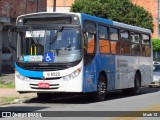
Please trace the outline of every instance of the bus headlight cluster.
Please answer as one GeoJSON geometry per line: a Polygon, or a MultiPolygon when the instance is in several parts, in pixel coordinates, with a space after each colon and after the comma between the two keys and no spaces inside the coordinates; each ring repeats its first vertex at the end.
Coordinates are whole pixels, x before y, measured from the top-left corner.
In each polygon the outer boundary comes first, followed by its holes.
{"type": "Polygon", "coordinates": [[[68,80],[72,79],[76,77],[80,74],[81,70],[81,68],[79,68],[72,73],[68,75],[63,77],[63,80],[68,80]]]}
{"type": "Polygon", "coordinates": [[[15,73],[16,77],[20,79],[20,80],[27,81],[27,77],[22,76],[17,70],[15,73]]]}

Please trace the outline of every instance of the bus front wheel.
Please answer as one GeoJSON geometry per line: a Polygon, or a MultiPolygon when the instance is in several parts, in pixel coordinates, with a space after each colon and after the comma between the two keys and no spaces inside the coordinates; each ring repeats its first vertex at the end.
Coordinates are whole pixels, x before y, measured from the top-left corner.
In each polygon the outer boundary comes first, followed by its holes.
{"type": "Polygon", "coordinates": [[[105,78],[103,75],[100,75],[98,79],[97,86],[97,91],[93,93],[93,99],[97,101],[101,101],[105,100],[107,90],[107,86],[105,78]]]}

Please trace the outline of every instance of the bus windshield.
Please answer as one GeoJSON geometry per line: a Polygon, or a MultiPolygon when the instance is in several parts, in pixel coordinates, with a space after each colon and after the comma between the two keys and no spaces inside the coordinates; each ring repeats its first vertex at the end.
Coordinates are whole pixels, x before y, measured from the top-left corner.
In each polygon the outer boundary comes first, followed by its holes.
{"type": "Polygon", "coordinates": [[[26,30],[22,30],[18,32],[18,59],[19,61],[28,62],[54,62],[58,63],[71,62],[76,61],[81,59],[81,44],[82,40],[81,39],[81,31],[78,29],[61,29],[60,31],[56,29],[48,30],[37,29],[31,30],[33,29],[28,29],[26,30]]]}

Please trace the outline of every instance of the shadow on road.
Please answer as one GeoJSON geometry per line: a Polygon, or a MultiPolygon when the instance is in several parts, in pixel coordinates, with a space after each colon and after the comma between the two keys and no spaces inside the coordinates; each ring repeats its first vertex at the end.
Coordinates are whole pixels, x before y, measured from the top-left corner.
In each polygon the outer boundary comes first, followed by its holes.
{"type": "Polygon", "coordinates": [[[158,87],[151,87],[153,88],[149,87],[143,88],[141,90],[141,94],[145,94],[159,92],[160,90],[160,86],[158,87]]]}
{"type": "MultiPolygon", "coordinates": [[[[42,101],[37,98],[33,98],[27,101],[26,103],[49,103],[53,104],[51,103],[58,104],[85,104],[94,103],[97,101],[94,101],[91,99],[86,95],[74,95],[76,96],[66,97],[57,97],[50,100],[42,101]]],[[[135,97],[133,96],[121,94],[123,93],[119,90],[120,91],[112,92],[107,93],[105,101],[113,100],[118,99],[130,97],[135,97]]],[[[135,96],[140,96],[146,94],[159,92],[160,91],[160,87],[156,87],[154,88],[142,88],[140,94],[135,96]]]]}
{"type": "Polygon", "coordinates": [[[19,111],[23,112],[21,111],[26,112],[24,111],[28,112],[40,110],[48,108],[49,107],[44,107],[30,106],[8,106],[4,107],[0,107],[0,111],[19,111]]]}

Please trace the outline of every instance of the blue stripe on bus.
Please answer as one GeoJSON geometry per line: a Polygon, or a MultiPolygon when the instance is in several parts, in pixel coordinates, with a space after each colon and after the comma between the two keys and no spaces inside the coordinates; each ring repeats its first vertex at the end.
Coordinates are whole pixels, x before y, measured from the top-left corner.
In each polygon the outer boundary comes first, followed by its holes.
{"type": "Polygon", "coordinates": [[[82,25],[84,21],[87,20],[93,21],[96,22],[103,23],[101,24],[113,25],[113,21],[111,20],[106,19],[97,17],[95,16],[88,15],[83,13],[81,13],[81,17],[82,23],[82,25]]]}
{"type": "Polygon", "coordinates": [[[26,77],[30,77],[41,78],[43,77],[43,72],[35,71],[33,71],[25,70],[21,68],[16,65],[15,66],[16,70],[22,75],[26,77]]]}

